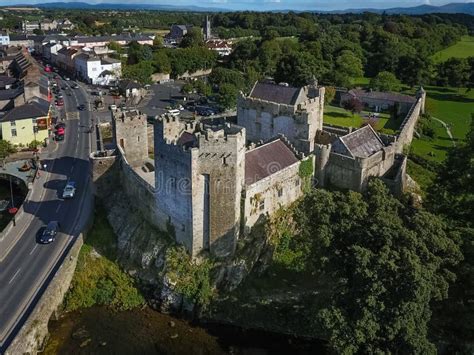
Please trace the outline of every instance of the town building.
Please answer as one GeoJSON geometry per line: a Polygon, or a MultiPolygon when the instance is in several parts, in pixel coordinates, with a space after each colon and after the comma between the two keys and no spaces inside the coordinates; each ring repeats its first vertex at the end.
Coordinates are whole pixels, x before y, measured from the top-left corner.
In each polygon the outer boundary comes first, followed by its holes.
{"type": "Polygon", "coordinates": [[[217,52],[219,56],[224,57],[230,55],[232,52],[232,44],[230,41],[224,40],[219,40],[213,39],[215,40],[210,40],[206,42],[206,47],[210,50],[217,52]]]}
{"type": "Polygon", "coordinates": [[[75,75],[79,78],[93,85],[111,85],[117,82],[121,75],[121,62],[118,60],[110,58],[101,58],[92,56],[85,53],[80,54],[75,56],[74,60],[75,66],[75,75]]]}
{"type": "Polygon", "coordinates": [[[10,34],[10,46],[20,47],[24,47],[29,49],[33,49],[34,47],[34,40],[25,34],[10,34]]]}
{"type": "Polygon", "coordinates": [[[342,107],[344,102],[354,98],[358,100],[363,104],[365,109],[375,112],[392,111],[397,115],[407,114],[411,107],[415,104],[416,100],[414,97],[398,93],[388,92],[383,92],[361,89],[352,89],[345,93],[342,93],[340,97],[340,103],[342,107]]]}
{"type": "Polygon", "coordinates": [[[48,102],[37,98],[35,101],[31,101],[20,106],[14,108],[0,118],[0,123],[2,139],[7,141],[16,146],[26,146],[35,140],[37,141],[46,142],[48,137],[48,128],[50,125],[50,107],[48,102]]]}
{"type": "Polygon", "coordinates": [[[74,73],[75,69],[75,65],[74,58],[81,53],[78,49],[72,48],[63,47],[57,51],[56,63],[58,67],[65,71],[70,73],[74,73]]]}
{"type": "Polygon", "coordinates": [[[9,46],[10,44],[10,37],[8,33],[4,32],[0,32],[0,45],[3,46],[9,46]]]}
{"type": "Polygon", "coordinates": [[[179,44],[183,38],[193,27],[192,25],[181,25],[173,24],[170,29],[170,31],[165,37],[165,43],[168,44],[179,44]]]}
{"type": "Polygon", "coordinates": [[[35,30],[40,30],[40,23],[37,21],[30,21],[24,20],[26,21],[22,21],[21,27],[22,27],[23,32],[30,33],[31,33],[35,30]]]}

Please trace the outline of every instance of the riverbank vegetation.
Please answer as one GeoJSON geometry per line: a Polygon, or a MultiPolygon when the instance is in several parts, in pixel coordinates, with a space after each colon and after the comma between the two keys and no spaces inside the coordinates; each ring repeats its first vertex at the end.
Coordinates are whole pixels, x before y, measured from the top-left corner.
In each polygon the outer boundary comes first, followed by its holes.
{"type": "Polygon", "coordinates": [[[115,261],[116,255],[116,237],[111,227],[108,223],[103,209],[98,207],[94,215],[94,223],[90,230],[87,234],[79,255],[76,270],[69,290],[65,298],[64,311],[72,311],[97,305],[108,306],[116,310],[126,310],[141,306],[145,303],[145,299],[137,288],[133,279],[121,269],[115,261]]]}

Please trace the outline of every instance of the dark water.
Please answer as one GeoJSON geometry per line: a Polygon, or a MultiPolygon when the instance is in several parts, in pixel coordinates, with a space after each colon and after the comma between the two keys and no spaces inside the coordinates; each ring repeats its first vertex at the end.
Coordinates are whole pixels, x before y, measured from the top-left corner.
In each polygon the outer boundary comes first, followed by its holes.
{"type": "Polygon", "coordinates": [[[193,325],[186,321],[174,318],[146,308],[139,310],[120,312],[113,312],[101,306],[76,312],[70,313],[55,321],[50,321],[49,328],[51,336],[45,349],[45,354],[250,354],[324,354],[322,344],[265,332],[251,331],[245,331],[238,328],[220,325],[212,325],[205,328],[193,325]]]}

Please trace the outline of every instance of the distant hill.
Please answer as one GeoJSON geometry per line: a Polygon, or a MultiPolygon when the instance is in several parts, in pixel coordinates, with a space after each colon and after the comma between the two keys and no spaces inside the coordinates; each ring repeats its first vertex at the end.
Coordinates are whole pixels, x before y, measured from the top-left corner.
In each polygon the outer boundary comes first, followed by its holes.
{"type": "Polygon", "coordinates": [[[371,12],[375,13],[398,14],[417,15],[437,13],[462,13],[472,15],[474,16],[474,3],[451,3],[443,6],[422,5],[414,7],[404,7],[385,9],[363,8],[365,9],[348,9],[341,11],[331,11],[331,13],[354,13],[371,12]]]}
{"type": "MultiPolygon", "coordinates": [[[[171,11],[209,12],[223,12],[232,10],[214,7],[187,6],[183,6],[152,4],[141,4],[111,3],[91,4],[84,2],[54,2],[52,3],[47,3],[31,5],[41,8],[74,9],[116,10],[148,10],[171,11]]],[[[460,13],[474,15],[474,3],[451,3],[443,6],[422,5],[413,7],[402,7],[386,9],[365,8],[351,9],[332,11],[313,11],[311,12],[330,13],[359,13],[366,12],[394,14],[418,15],[436,13],[460,13]]],[[[300,12],[300,11],[288,9],[289,10],[274,10],[271,12],[286,12],[293,11],[300,12]]]]}
{"type": "Polygon", "coordinates": [[[52,2],[50,3],[36,4],[35,6],[41,8],[64,9],[83,9],[106,10],[146,10],[169,11],[179,11],[202,12],[215,12],[230,11],[225,9],[208,7],[190,6],[181,6],[153,4],[129,4],[123,3],[119,4],[115,3],[107,3],[91,4],[83,2],[52,2]]]}

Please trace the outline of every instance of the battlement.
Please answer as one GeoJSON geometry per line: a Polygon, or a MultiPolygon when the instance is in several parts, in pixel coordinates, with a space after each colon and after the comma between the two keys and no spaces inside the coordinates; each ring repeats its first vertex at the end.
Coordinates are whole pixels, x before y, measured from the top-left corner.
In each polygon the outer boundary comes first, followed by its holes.
{"type": "Polygon", "coordinates": [[[144,114],[140,113],[140,111],[136,109],[126,109],[124,110],[118,109],[114,111],[112,111],[112,115],[113,117],[116,121],[120,120],[123,124],[127,121],[133,121],[137,119],[140,120],[144,120],[146,121],[147,116],[144,114]]]}

